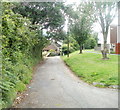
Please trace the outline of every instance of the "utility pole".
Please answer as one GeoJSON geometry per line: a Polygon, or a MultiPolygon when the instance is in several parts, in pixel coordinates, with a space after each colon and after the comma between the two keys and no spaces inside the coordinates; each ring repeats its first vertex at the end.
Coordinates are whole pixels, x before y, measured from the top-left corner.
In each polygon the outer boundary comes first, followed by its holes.
{"type": "MultiPolygon", "coordinates": [[[[43,58],[43,54],[42,56],[43,52],[43,48],[41,48],[40,52],[40,56],[42,60],[43,58]]],[[[39,31],[39,35],[42,36],[43,36],[43,29],[39,31]]]]}
{"type": "Polygon", "coordinates": [[[67,31],[67,42],[68,40],[67,44],[68,42],[67,47],[68,45],[67,52],[67,57],[69,57],[69,33],[67,31]]]}

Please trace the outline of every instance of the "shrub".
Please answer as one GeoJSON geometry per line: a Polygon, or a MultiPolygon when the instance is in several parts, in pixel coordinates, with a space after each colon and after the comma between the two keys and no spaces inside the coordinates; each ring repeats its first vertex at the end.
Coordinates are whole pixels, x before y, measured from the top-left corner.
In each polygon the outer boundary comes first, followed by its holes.
{"type": "Polygon", "coordinates": [[[32,25],[29,19],[22,17],[22,15],[13,13],[13,12],[10,8],[9,10],[10,4],[8,3],[3,3],[3,7],[2,20],[2,73],[1,77],[2,76],[0,84],[0,89],[2,92],[1,97],[0,104],[2,108],[10,107],[12,104],[12,103],[16,96],[17,92],[21,92],[25,90],[26,89],[26,85],[24,84],[28,84],[30,81],[32,77],[32,66],[38,61],[42,59],[41,56],[41,51],[44,46],[44,45],[46,42],[46,40],[40,36],[40,34],[35,30],[30,29],[31,25],[32,25]]]}
{"type": "Polygon", "coordinates": [[[95,38],[91,37],[87,40],[86,41],[84,45],[85,49],[92,49],[96,46],[96,42],[95,38]]]}
{"type": "Polygon", "coordinates": [[[21,92],[25,90],[26,89],[26,85],[21,81],[17,81],[15,87],[15,89],[19,92],[21,92]]]}
{"type": "Polygon", "coordinates": [[[111,54],[115,54],[115,52],[113,51],[110,52],[111,54]]]}
{"type": "MultiPolygon", "coordinates": [[[[67,55],[68,52],[68,48],[67,44],[64,44],[62,47],[62,54],[67,55]]],[[[75,51],[75,49],[70,45],[69,49],[69,53],[71,53],[75,51]]]]}

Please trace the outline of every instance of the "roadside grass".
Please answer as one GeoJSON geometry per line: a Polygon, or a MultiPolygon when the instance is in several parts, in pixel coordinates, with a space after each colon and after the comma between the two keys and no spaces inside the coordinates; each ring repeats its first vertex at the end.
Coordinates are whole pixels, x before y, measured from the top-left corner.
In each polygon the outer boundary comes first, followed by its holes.
{"type": "Polygon", "coordinates": [[[102,60],[102,58],[101,54],[91,53],[86,53],[84,50],[83,54],[79,54],[79,51],[75,51],[77,52],[71,53],[69,58],[65,56],[62,56],[62,58],[65,62],[78,77],[79,75],[80,79],[81,79],[88,83],[93,84],[96,86],[101,87],[107,87],[113,85],[118,85],[118,56],[116,55],[109,55],[107,56],[111,59],[107,60],[102,60]]]}

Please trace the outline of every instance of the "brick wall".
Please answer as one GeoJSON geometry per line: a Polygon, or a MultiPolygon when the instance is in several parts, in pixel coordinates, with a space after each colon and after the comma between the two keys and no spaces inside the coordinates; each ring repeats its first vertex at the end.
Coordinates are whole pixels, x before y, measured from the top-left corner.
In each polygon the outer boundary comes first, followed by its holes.
{"type": "Polygon", "coordinates": [[[116,54],[120,54],[120,43],[117,43],[116,46],[116,54]]]}

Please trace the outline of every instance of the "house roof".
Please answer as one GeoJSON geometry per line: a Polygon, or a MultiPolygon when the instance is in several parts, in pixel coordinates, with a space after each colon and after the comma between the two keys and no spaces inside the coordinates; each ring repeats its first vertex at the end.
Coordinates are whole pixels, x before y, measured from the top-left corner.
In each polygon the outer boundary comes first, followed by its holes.
{"type": "Polygon", "coordinates": [[[58,47],[61,47],[61,45],[57,43],[54,44],[58,47]]]}
{"type": "Polygon", "coordinates": [[[48,50],[52,50],[50,49],[57,50],[58,50],[58,48],[55,44],[51,44],[49,45],[42,50],[46,50],[44,51],[48,50]]]}

